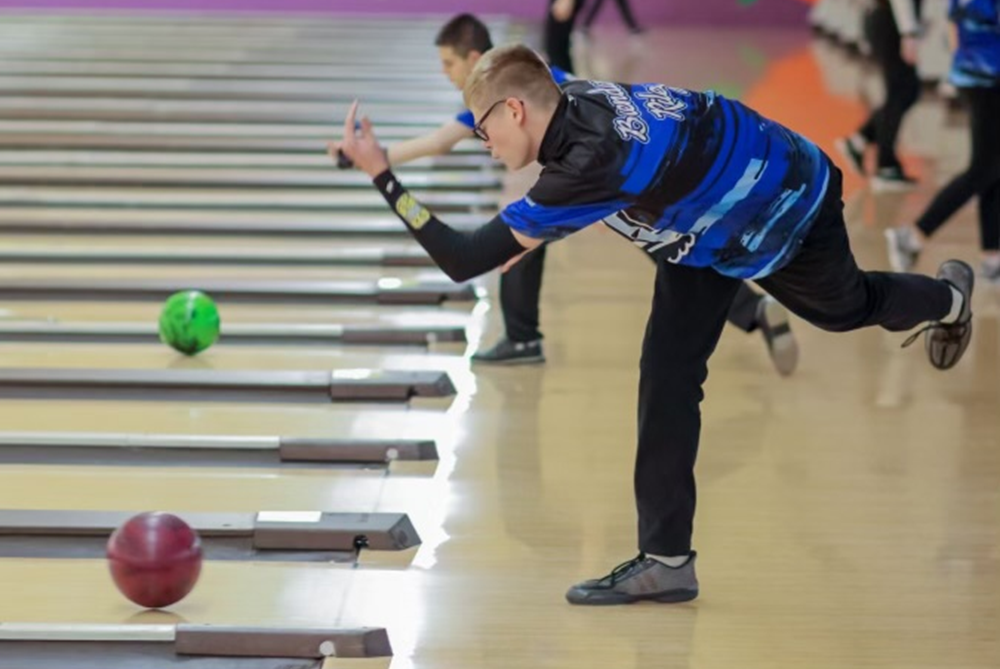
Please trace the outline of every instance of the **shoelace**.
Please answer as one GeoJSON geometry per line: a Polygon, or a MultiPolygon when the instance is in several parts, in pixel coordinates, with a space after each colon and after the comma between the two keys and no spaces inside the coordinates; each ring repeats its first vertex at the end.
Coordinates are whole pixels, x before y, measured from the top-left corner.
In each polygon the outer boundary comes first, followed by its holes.
{"type": "Polygon", "coordinates": [[[636,557],[631,559],[617,566],[606,576],[600,579],[601,583],[608,581],[609,587],[613,587],[621,577],[631,571],[637,565],[647,560],[645,554],[641,553],[636,557]]]}
{"type": "Polygon", "coordinates": [[[946,343],[959,343],[965,335],[968,326],[968,322],[964,323],[930,323],[914,333],[901,344],[901,348],[905,348],[911,345],[918,339],[920,335],[932,330],[942,330],[945,335],[946,343]]]}

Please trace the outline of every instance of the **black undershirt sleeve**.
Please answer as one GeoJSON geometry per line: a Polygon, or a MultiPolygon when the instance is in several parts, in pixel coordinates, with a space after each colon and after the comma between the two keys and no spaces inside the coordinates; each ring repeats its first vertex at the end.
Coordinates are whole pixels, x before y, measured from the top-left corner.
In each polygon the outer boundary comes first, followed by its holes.
{"type": "Polygon", "coordinates": [[[463,232],[452,229],[435,217],[405,190],[390,170],[386,170],[374,178],[373,182],[394,211],[407,226],[417,241],[428,253],[437,265],[454,281],[459,282],[468,280],[498,267],[526,250],[515,238],[510,228],[497,216],[484,225],[470,232],[463,232]]]}

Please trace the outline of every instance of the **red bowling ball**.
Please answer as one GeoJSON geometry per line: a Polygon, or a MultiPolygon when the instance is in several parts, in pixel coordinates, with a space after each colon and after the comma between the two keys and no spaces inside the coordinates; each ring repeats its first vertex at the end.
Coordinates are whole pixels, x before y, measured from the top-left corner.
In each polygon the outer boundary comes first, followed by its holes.
{"type": "Polygon", "coordinates": [[[107,555],[112,579],[123,595],[136,604],[149,608],[163,608],[182,600],[194,587],[201,571],[202,559],[201,541],[197,533],[181,519],[171,514],[156,512],[137,515],[127,521],[112,534],[107,544],[107,555]]]}

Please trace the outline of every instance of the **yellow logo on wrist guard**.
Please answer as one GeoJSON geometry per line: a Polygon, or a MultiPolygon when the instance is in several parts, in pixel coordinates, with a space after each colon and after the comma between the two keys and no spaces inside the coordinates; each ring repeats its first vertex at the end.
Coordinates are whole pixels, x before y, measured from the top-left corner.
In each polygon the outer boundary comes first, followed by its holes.
{"type": "Polygon", "coordinates": [[[414,198],[408,193],[404,192],[398,199],[395,204],[395,211],[415,230],[419,230],[430,220],[431,216],[430,212],[426,209],[414,198]]]}

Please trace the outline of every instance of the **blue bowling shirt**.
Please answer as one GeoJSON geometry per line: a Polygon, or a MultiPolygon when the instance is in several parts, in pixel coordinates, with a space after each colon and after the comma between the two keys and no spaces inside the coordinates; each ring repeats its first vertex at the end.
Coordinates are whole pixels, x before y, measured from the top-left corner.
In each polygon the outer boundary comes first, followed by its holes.
{"type": "Polygon", "coordinates": [[[669,262],[711,268],[733,278],[753,279],[767,276],[787,264],[797,252],[824,199],[831,168],[829,160],[813,143],[740,103],[711,92],[700,93],[653,83],[633,84],[578,80],[562,85],[564,93],[542,143],[539,158],[544,170],[526,197],[507,206],[499,215],[509,227],[532,238],[555,240],[601,220],[641,248],[669,262]]]}
{"type": "Polygon", "coordinates": [[[949,16],[958,28],[958,47],[954,56],[949,78],[955,86],[964,88],[975,87],[1000,87],[1000,15],[1000,0],[950,0],[949,16]]]}

